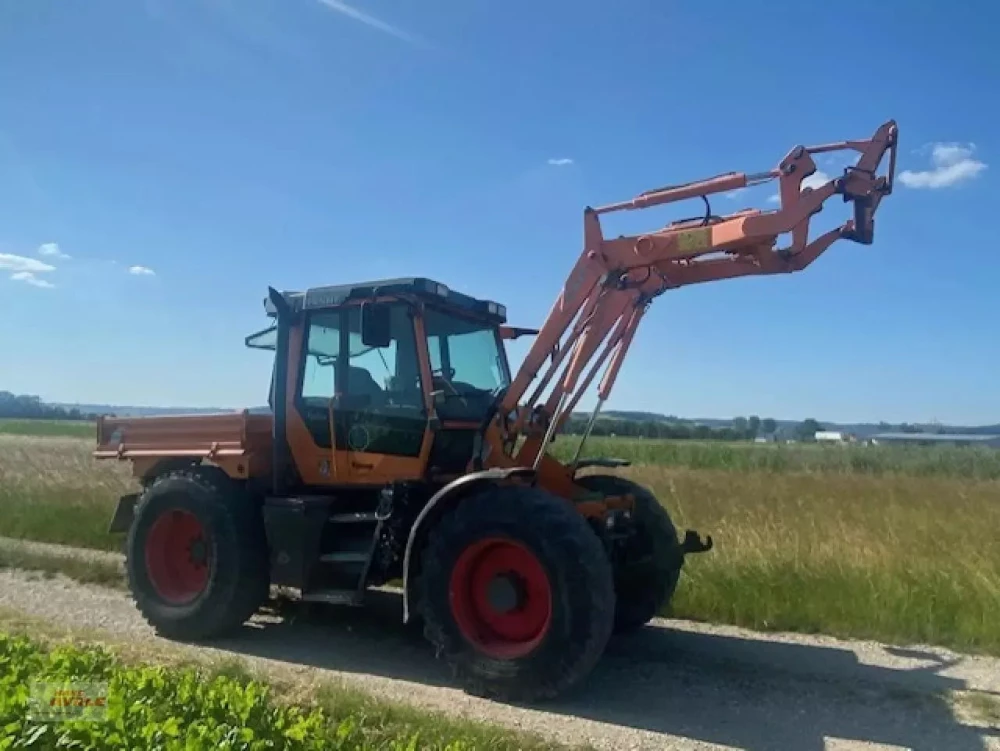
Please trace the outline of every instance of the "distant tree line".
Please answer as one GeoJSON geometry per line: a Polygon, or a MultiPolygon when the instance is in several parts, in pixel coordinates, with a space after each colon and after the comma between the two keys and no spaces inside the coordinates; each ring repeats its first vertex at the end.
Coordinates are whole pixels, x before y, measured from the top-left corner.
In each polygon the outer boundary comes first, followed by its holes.
{"type": "MultiPolygon", "coordinates": [[[[730,426],[722,426],[716,427],[669,417],[665,419],[632,419],[613,417],[598,418],[590,435],[599,436],[615,436],[674,439],[719,440],[731,441],[738,440],[752,440],[760,436],[774,435],[778,427],[776,421],[771,418],[762,419],[756,416],[734,418],[730,426]]],[[[570,434],[583,434],[589,418],[574,414],[567,422],[564,432],[570,434]]]]}
{"type": "Polygon", "coordinates": [[[39,397],[30,395],[18,395],[5,391],[0,391],[0,418],[7,419],[42,419],[65,420],[92,421],[97,419],[97,414],[85,413],[76,408],[67,409],[63,407],[44,403],[39,397]]]}

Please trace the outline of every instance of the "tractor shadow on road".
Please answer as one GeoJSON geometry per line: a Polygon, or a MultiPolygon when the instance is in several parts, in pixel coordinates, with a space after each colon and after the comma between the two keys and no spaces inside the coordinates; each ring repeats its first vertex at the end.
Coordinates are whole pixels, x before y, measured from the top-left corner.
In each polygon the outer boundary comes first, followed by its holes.
{"type": "MultiPolygon", "coordinates": [[[[958,720],[946,692],[969,690],[965,681],[941,674],[955,664],[935,653],[912,649],[888,649],[898,668],[865,664],[849,649],[653,626],[612,640],[601,662],[583,686],[565,698],[532,707],[535,711],[572,716],[748,750],[792,749],[802,751],[838,748],[837,742],[866,742],[906,748],[963,751],[986,749],[986,738],[1000,738],[1000,730],[964,724],[958,720]]],[[[443,663],[435,659],[419,628],[401,625],[402,599],[394,592],[374,592],[364,608],[291,609],[281,617],[262,621],[216,646],[238,653],[341,672],[367,674],[447,688],[455,685],[443,663]]]]}
{"type": "Polygon", "coordinates": [[[963,724],[957,718],[947,693],[969,689],[964,681],[941,674],[954,664],[930,652],[908,650],[907,659],[916,663],[893,668],[863,663],[850,649],[648,626],[635,634],[614,640],[592,676],[591,689],[576,699],[576,708],[567,700],[565,710],[594,719],[745,749],[795,749],[802,751],[836,748],[836,742],[865,742],[905,748],[960,751],[985,749],[988,737],[1000,737],[1000,731],[963,724]]]}

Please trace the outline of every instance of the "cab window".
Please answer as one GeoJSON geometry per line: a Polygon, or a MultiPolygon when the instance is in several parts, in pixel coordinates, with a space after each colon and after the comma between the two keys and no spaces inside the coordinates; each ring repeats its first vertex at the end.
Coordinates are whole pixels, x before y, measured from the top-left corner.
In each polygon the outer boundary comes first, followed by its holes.
{"type": "Polygon", "coordinates": [[[427,420],[424,406],[412,318],[406,304],[391,304],[391,340],[388,346],[379,348],[367,346],[362,342],[360,309],[356,307],[335,311],[323,311],[312,314],[309,319],[299,395],[300,410],[317,444],[325,447],[406,456],[418,456],[427,420]],[[329,417],[332,405],[336,440],[331,441],[329,417]]]}

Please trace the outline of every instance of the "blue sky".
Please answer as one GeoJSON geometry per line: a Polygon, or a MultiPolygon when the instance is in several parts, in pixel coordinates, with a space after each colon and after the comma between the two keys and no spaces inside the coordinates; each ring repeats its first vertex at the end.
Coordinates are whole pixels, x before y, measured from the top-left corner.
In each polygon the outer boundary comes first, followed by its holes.
{"type": "MultiPolygon", "coordinates": [[[[649,312],[619,379],[611,407],[706,417],[745,414],[799,419],[1000,422],[999,262],[994,234],[999,67],[995,38],[1000,6],[990,3],[881,3],[855,14],[822,2],[528,2],[335,0],[0,0],[0,388],[54,400],[133,404],[237,407],[262,403],[268,379],[267,354],[243,349],[242,336],[266,325],[261,302],[268,284],[288,288],[409,274],[430,276],[464,291],[506,302],[512,324],[540,324],[580,249],[582,208],[628,198],[647,189],[733,170],[769,170],[793,145],[866,137],[890,117],[900,122],[900,165],[907,176],[879,211],[874,246],[840,242],[804,273],[697,285],[663,295],[649,312]]],[[[769,204],[770,186],[712,202],[716,213],[769,204]]],[[[607,223],[608,234],[659,227],[666,216],[652,210],[607,223]]],[[[842,222],[846,207],[834,200],[814,223],[819,230],[842,222]]],[[[687,216],[701,211],[695,201],[680,208],[687,216]]],[[[833,175],[843,164],[820,164],[833,175]]]]}

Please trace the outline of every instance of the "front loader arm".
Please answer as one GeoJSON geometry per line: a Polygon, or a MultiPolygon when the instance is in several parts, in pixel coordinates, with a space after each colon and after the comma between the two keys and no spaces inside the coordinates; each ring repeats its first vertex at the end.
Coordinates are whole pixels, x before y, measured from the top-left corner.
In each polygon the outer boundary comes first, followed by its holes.
{"type": "Polygon", "coordinates": [[[874,214],[883,197],[892,193],[898,130],[894,120],[884,123],[870,139],[792,148],[773,170],[757,174],[732,173],[700,181],[648,191],[631,200],[597,208],[587,208],[584,213],[584,248],[496,413],[507,455],[519,434],[528,434],[515,460],[538,467],[544,453],[542,448],[570,415],[601,367],[608,365],[598,389],[598,409],[608,397],[639,322],[652,300],[667,290],[691,284],[752,275],[792,273],[804,269],[840,238],[871,245],[874,234],[874,214]],[[635,210],[698,197],[708,205],[708,195],[778,180],[780,205],[774,212],[749,209],[720,217],[707,212],[703,218],[678,221],[651,233],[604,239],[599,216],[616,211],[635,210]],[[844,174],[816,187],[803,187],[802,182],[817,171],[813,154],[850,149],[861,154],[855,164],[845,169],[844,174]],[[835,194],[854,205],[854,216],[840,227],[810,240],[809,221],[835,194]],[[887,150],[891,154],[886,176],[876,174],[887,150]],[[781,234],[792,236],[788,247],[775,248],[781,234]],[[536,378],[538,382],[528,399],[521,401],[536,378]],[[541,398],[548,386],[552,386],[543,404],[541,398]]]}

